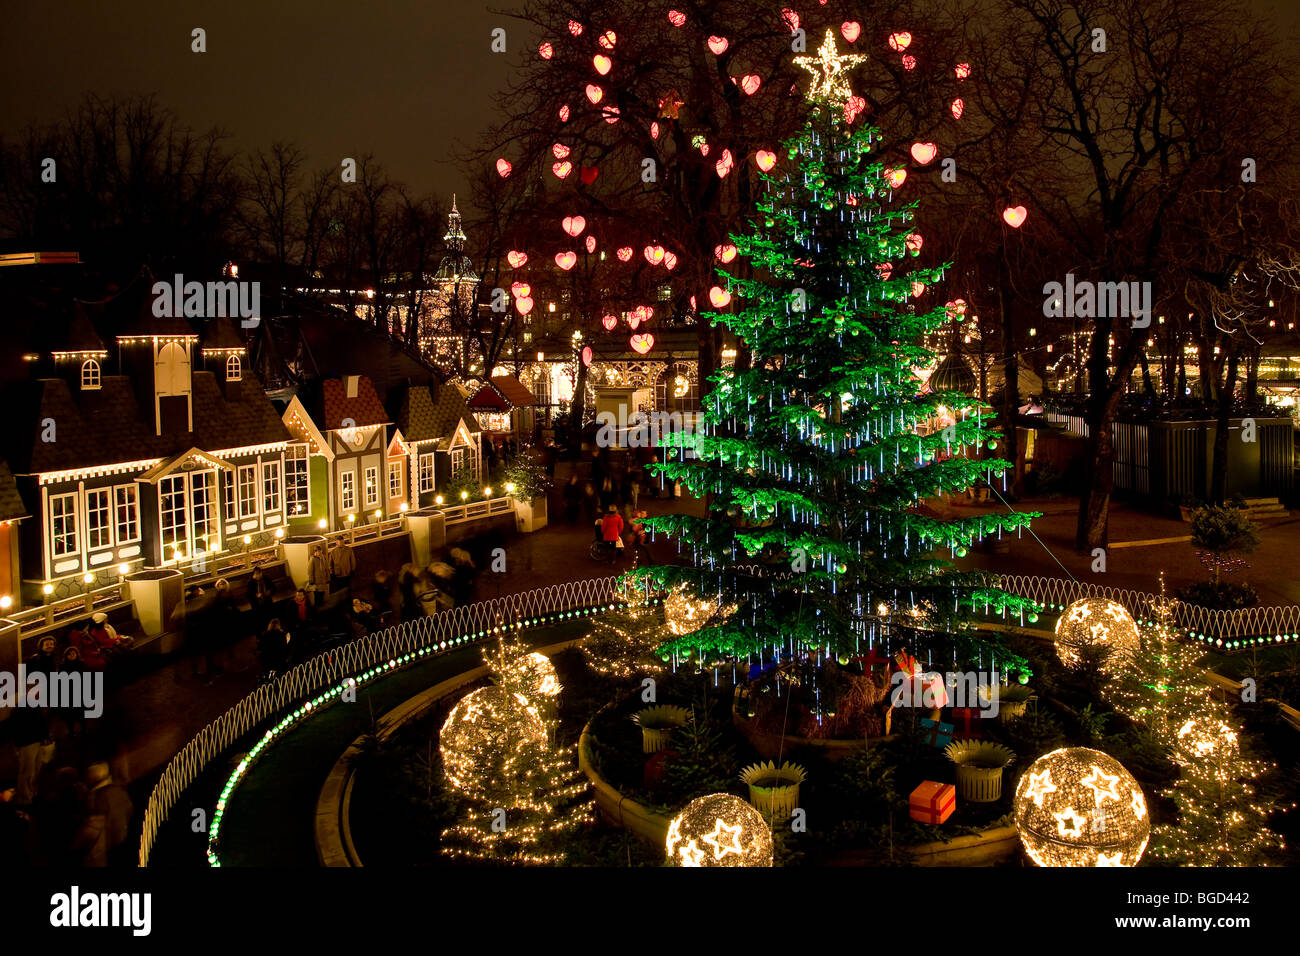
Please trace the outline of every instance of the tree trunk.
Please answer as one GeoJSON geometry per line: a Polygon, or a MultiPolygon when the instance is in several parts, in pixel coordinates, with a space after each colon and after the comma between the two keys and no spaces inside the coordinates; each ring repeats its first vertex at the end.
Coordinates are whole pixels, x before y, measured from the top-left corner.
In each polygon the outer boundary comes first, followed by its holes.
{"type": "Polygon", "coordinates": [[[1234,389],[1238,362],[1238,351],[1234,340],[1229,346],[1226,377],[1223,385],[1219,390],[1209,498],[1212,502],[1220,505],[1224,502],[1226,495],[1227,462],[1229,439],[1229,422],[1233,408],[1234,389]]]}
{"type": "Polygon", "coordinates": [[[1003,239],[999,252],[998,277],[998,303],[1002,343],[1004,379],[1002,401],[1003,434],[1002,439],[1004,453],[1000,456],[1010,462],[1012,471],[1011,496],[1018,496],[1023,489],[1024,464],[1019,453],[1019,437],[1016,423],[1020,401],[1018,374],[1018,356],[1014,347],[1010,281],[1006,260],[1005,239],[1003,239]]]}

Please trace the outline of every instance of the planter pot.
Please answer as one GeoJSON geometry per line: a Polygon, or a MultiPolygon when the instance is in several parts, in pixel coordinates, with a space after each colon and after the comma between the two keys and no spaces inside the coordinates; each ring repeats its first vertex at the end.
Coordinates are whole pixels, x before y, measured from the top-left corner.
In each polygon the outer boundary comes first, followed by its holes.
{"type": "Polygon", "coordinates": [[[771,823],[788,820],[799,806],[800,784],[807,778],[803,767],[787,762],[778,767],[771,762],[750,765],[741,772],[740,779],[748,785],[750,803],[771,823]]]}
{"type": "Polygon", "coordinates": [[[547,499],[542,495],[528,503],[514,498],[514,505],[517,531],[525,533],[531,533],[547,526],[548,520],[548,514],[547,499]]]}
{"type": "Polygon", "coordinates": [[[982,687],[979,692],[981,697],[987,701],[997,700],[998,704],[997,720],[1005,723],[1021,716],[1026,712],[1029,702],[1034,697],[1032,688],[1022,685],[996,685],[991,687],[982,687]]]}
{"type": "Polygon", "coordinates": [[[674,732],[687,723],[690,714],[685,708],[667,705],[657,705],[638,712],[632,719],[641,727],[642,735],[643,753],[653,754],[666,748],[674,732]]]}
{"type": "Polygon", "coordinates": [[[956,779],[959,794],[963,800],[979,803],[995,802],[1001,797],[1003,772],[1003,767],[993,768],[962,764],[956,767],[956,779]]]}
{"type": "Polygon", "coordinates": [[[954,742],[945,748],[945,755],[956,765],[956,778],[959,795],[964,800],[977,803],[989,803],[997,801],[1002,796],[1002,781],[1004,768],[1014,761],[1015,754],[1003,745],[988,741],[963,740],[954,742]]]}

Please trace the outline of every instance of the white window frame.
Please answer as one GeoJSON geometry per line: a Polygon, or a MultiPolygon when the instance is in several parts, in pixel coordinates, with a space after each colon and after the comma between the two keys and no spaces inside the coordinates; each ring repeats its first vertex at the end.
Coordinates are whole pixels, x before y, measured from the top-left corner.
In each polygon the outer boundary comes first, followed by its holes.
{"type": "Polygon", "coordinates": [[[184,472],[162,477],[158,483],[159,543],[162,553],[162,561],[175,560],[177,556],[176,544],[182,544],[181,552],[187,556],[191,550],[190,537],[191,533],[189,509],[190,505],[189,485],[184,472]],[[179,529],[179,535],[174,535],[172,540],[168,541],[167,515],[172,512],[167,507],[167,494],[163,488],[175,482],[179,482],[181,507],[179,523],[172,526],[172,530],[179,529]]]}
{"type": "Polygon", "coordinates": [[[365,494],[366,508],[377,507],[380,501],[379,470],[377,466],[364,466],[365,494]]]}
{"type": "Polygon", "coordinates": [[[340,470],[340,481],[339,488],[341,509],[346,513],[356,512],[356,472],[352,469],[340,470]]]}
{"type": "Polygon", "coordinates": [[[418,490],[420,494],[435,491],[435,456],[433,452],[419,454],[417,459],[418,467],[418,490]]]}
{"type": "Polygon", "coordinates": [[[117,546],[139,541],[141,537],[140,527],[139,496],[138,486],[134,484],[118,485],[113,487],[113,510],[115,538],[117,546]]]}
{"type": "Polygon", "coordinates": [[[87,551],[98,551],[114,547],[114,518],[113,491],[111,487],[84,489],[83,507],[85,516],[86,545],[87,551]],[[92,515],[97,515],[102,519],[97,528],[92,526],[92,515]],[[92,499],[98,499],[98,504],[92,504],[92,499]],[[100,538],[96,544],[97,532],[100,538]]]}
{"type": "Polygon", "coordinates": [[[286,513],[291,517],[298,515],[306,515],[311,513],[310,488],[310,459],[306,445],[290,446],[285,452],[285,503],[286,513]]]}
{"type": "Polygon", "coordinates": [[[86,359],[82,364],[80,372],[80,382],[82,390],[99,390],[102,386],[102,372],[100,363],[94,359],[86,359]]]}
{"type": "Polygon", "coordinates": [[[238,514],[241,519],[257,516],[260,499],[260,483],[257,465],[239,465],[236,476],[236,492],[238,503],[238,514]]]}
{"type": "Polygon", "coordinates": [[[226,382],[238,382],[242,380],[242,362],[239,356],[232,354],[227,358],[226,367],[226,382]]]}
{"type": "Polygon", "coordinates": [[[189,549],[191,556],[199,552],[212,553],[218,551],[221,540],[220,525],[216,509],[217,505],[215,481],[209,481],[210,471],[195,471],[188,474],[186,497],[189,513],[189,549]],[[200,503],[196,501],[197,484],[202,481],[202,499],[203,519],[200,524],[199,509],[200,503]],[[200,538],[205,538],[203,545],[200,549],[200,538]]]}
{"type": "Polygon", "coordinates": [[[52,555],[57,558],[80,554],[79,546],[80,542],[78,523],[78,496],[76,492],[49,496],[49,512],[50,546],[52,555]],[[62,537],[57,530],[61,522],[63,529],[62,537]],[[56,514],[56,505],[66,505],[56,514]]]}
{"type": "Polygon", "coordinates": [[[401,460],[390,460],[387,464],[388,478],[388,491],[390,499],[397,499],[403,497],[402,491],[401,460]]]}
{"type": "Polygon", "coordinates": [[[281,479],[281,462],[277,459],[263,461],[261,467],[262,501],[263,515],[277,513],[281,510],[283,499],[283,491],[281,479]]]}
{"type": "Polygon", "coordinates": [[[224,521],[231,522],[237,521],[239,517],[238,510],[237,485],[234,469],[223,470],[222,486],[223,506],[224,521]]]}

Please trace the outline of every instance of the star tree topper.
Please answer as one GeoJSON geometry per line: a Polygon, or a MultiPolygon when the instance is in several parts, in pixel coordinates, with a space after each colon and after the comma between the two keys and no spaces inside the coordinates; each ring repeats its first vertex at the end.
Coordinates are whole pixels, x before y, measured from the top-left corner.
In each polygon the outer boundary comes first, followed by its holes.
{"type": "Polygon", "coordinates": [[[824,41],[818,50],[818,56],[802,56],[794,58],[794,64],[809,71],[813,79],[813,84],[807,94],[808,99],[842,106],[853,95],[846,76],[849,69],[868,59],[864,54],[838,54],[833,32],[828,28],[824,41]]]}

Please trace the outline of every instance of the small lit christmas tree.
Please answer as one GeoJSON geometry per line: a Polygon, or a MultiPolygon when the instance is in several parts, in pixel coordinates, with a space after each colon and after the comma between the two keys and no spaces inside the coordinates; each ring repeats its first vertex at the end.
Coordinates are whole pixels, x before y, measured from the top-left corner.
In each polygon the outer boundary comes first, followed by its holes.
{"type": "Polygon", "coordinates": [[[506,729],[504,734],[469,736],[469,745],[492,751],[472,762],[493,777],[462,787],[469,807],[466,820],[442,832],[442,846],[447,855],[498,864],[556,865],[564,861],[566,843],[591,816],[587,780],[576,770],[571,749],[554,747],[556,721],[553,702],[561,689],[553,667],[545,656],[531,651],[516,636],[501,639],[483,655],[499,693],[492,698],[507,710],[495,721],[506,729]],[[543,733],[527,732],[540,724],[543,733]]]}
{"type": "Polygon", "coordinates": [[[961,572],[949,563],[982,537],[1020,529],[1033,515],[1015,513],[946,520],[923,513],[923,500],[1002,475],[1009,463],[983,456],[997,440],[973,399],[954,391],[923,392],[914,371],[933,358],[923,341],[953,317],[944,306],[918,307],[946,269],[909,267],[907,260],[920,254],[922,239],[911,228],[915,203],[895,203],[895,190],[906,174],[882,160],[879,131],[858,119],[866,105],[849,90],[847,70],[857,58],[838,56],[830,33],[817,56],[797,61],[814,75],[806,130],[783,148],[794,169],[763,174],[766,193],[753,234],[731,238],[749,267],[748,276],[720,271],[725,285],[711,290],[712,318],[738,334],[753,355],[748,368],[723,368],[704,404],[702,434],[674,434],[667,442],[685,454],[656,467],[708,501],[705,516],[671,515],[649,520],[655,531],[668,532],[692,550],[693,567],[643,569],[659,586],[680,585],[690,597],[712,602],[720,610],[694,631],[671,638],[664,647],[682,659],[769,657],[778,648],[800,656],[820,650],[845,659],[879,637],[915,636],[910,620],[924,618],[926,632],[961,629],[972,605],[996,611],[1034,611],[1029,601],[984,587],[980,576],[961,572]],[[943,405],[957,421],[936,429],[943,405]],[[733,295],[742,307],[725,310],[733,295]]]}
{"type": "Polygon", "coordinates": [[[1198,651],[1179,639],[1174,623],[1176,602],[1165,598],[1162,574],[1161,598],[1154,608],[1155,623],[1143,633],[1142,645],[1129,670],[1119,681],[1112,696],[1118,708],[1143,724],[1166,748],[1179,769],[1179,777],[1162,792],[1177,805],[1177,821],[1154,827],[1147,857],[1150,862],[1183,866],[1266,866],[1270,850],[1282,848],[1282,839],[1268,827],[1270,810],[1258,796],[1257,781],[1272,765],[1244,755],[1237,728],[1239,723],[1227,701],[1201,679],[1198,651]]]}

